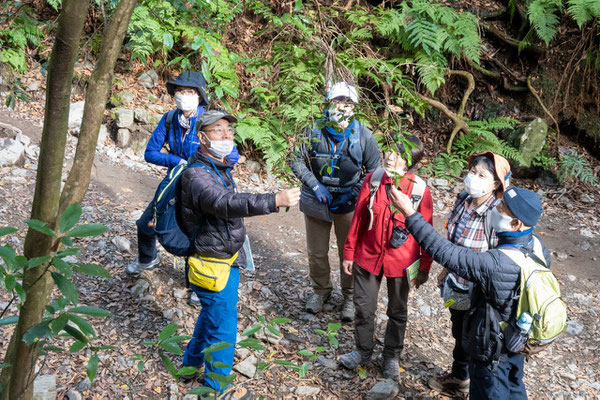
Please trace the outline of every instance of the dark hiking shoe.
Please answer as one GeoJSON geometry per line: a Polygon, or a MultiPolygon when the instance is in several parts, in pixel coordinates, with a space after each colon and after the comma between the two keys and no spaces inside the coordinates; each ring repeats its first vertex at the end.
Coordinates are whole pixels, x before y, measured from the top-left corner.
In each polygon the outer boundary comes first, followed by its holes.
{"type": "Polygon", "coordinates": [[[125,271],[129,276],[134,277],[139,277],[143,271],[147,270],[151,270],[155,268],[160,265],[161,261],[158,255],[155,259],[147,263],[142,263],[136,260],[131,263],[126,267],[125,271]]]}
{"type": "Polygon", "coordinates": [[[445,393],[458,391],[464,393],[468,393],[469,391],[470,379],[462,380],[457,378],[451,373],[446,373],[446,374],[439,376],[431,378],[428,382],[429,387],[440,392],[444,392],[445,393]]]}
{"type": "Polygon", "coordinates": [[[190,306],[201,306],[201,302],[196,293],[192,291],[188,297],[187,302],[190,306]]]}
{"type": "Polygon", "coordinates": [[[344,367],[351,370],[355,369],[360,366],[363,366],[369,363],[371,359],[371,356],[366,356],[362,354],[359,350],[355,350],[351,352],[340,356],[339,363],[344,367]]]}
{"type": "Polygon", "coordinates": [[[350,322],[354,321],[355,315],[355,307],[352,299],[346,299],[343,304],[343,307],[341,313],[341,320],[344,322],[350,322]]]}
{"type": "Polygon", "coordinates": [[[383,377],[387,379],[398,380],[400,375],[400,370],[399,363],[397,358],[383,359],[383,377]]]}
{"type": "Polygon", "coordinates": [[[313,293],[308,300],[306,304],[305,309],[308,313],[316,314],[321,311],[325,302],[329,299],[330,295],[322,295],[315,293],[313,293]]]}

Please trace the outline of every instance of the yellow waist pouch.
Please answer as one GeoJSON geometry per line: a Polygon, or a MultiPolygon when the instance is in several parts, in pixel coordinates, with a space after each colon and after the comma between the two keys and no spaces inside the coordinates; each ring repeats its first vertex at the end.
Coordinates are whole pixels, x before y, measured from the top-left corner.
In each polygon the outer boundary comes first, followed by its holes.
{"type": "Polygon", "coordinates": [[[237,258],[238,254],[237,251],[230,259],[222,259],[211,257],[206,257],[198,255],[190,256],[188,260],[188,276],[189,282],[197,286],[211,291],[218,292],[222,291],[225,287],[228,281],[231,267],[237,258]]]}

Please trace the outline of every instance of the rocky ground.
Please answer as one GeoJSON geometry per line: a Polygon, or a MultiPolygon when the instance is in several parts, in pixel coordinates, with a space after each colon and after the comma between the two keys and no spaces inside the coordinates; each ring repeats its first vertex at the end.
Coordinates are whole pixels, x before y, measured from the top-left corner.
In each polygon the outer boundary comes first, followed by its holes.
{"type": "MultiPolygon", "coordinates": [[[[150,199],[163,171],[149,166],[133,150],[121,150],[108,141],[98,147],[92,183],[83,204],[83,217],[87,222],[102,222],[110,228],[104,236],[78,241],[83,248],[81,259],[103,265],[113,275],[111,280],[76,275],[81,303],[106,308],[114,314],[108,319],[92,319],[98,338],[94,344],[115,345],[117,349],[103,352],[98,374],[92,386],[86,378],[85,365],[90,353],[52,353],[40,359],[40,374],[56,376],[58,398],[118,399],[123,398],[177,399],[199,383],[175,383],[157,357],[151,358],[140,375],[131,357],[137,353],[149,355],[149,348],[140,343],[145,340],[155,340],[161,328],[171,322],[177,322],[181,334],[191,335],[199,309],[187,306],[181,261],[163,253],[164,266],[132,281],[124,272],[124,266],[136,258],[135,221],[150,199]]],[[[336,358],[353,348],[352,324],[343,325],[338,332],[339,347],[335,348],[317,329],[327,330],[328,324],[338,322],[342,297],[337,290],[323,313],[316,316],[307,315],[303,309],[304,300],[311,291],[307,271],[303,218],[295,207],[288,212],[246,219],[257,270],[244,272],[240,285],[239,332],[256,323],[258,314],[266,318],[287,317],[292,321],[280,326],[282,337],[259,335],[267,350],[261,352],[239,349],[236,356],[237,383],[247,386],[265,398],[361,398],[382,380],[378,362],[356,372],[338,369],[336,358]],[[260,361],[285,360],[300,364],[308,359],[298,354],[301,349],[315,350],[319,346],[325,347],[304,378],[298,378],[298,372],[277,365],[265,372],[257,372],[254,363],[260,361]]],[[[600,391],[600,372],[597,362],[600,351],[598,333],[600,296],[597,289],[600,276],[600,214],[596,203],[600,198],[598,191],[577,192],[574,187],[544,186],[539,182],[519,182],[537,190],[544,197],[545,211],[537,231],[553,253],[553,268],[561,284],[564,299],[569,307],[569,328],[552,347],[526,362],[524,379],[530,398],[597,398],[600,391]]],[[[401,358],[402,373],[397,398],[447,398],[427,389],[426,380],[450,366],[452,345],[449,312],[445,310],[434,282],[440,266],[435,263],[428,284],[410,293],[405,351],[401,358]]],[[[40,129],[39,117],[0,110],[0,121],[20,128],[33,141],[26,146],[25,160],[19,166],[0,167],[0,226],[16,226],[22,229],[16,236],[1,238],[21,250],[24,238],[24,220],[28,218],[33,194],[40,129]]],[[[240,190],[254,192],[277,191],[282,185],[256,168],[256,163],[243,160],[234,172],[240,190]]],[[[442,232],[444,219],[460,186],[451,182],[430,177],[428,181],[434,198],[436,227],[442,232]]],[[[382,289],[377,317],[377,335],[380,345],[385,327],[386,291],[382,289]]],[[[0,357],[8,344],[13,328],[4,325],[0,329],[0,357]]],[[[332,239],[330,257],[333,269],[337,271],[336,247],[332,239]]],[[[68,158],[73,156],[76,139],[69,135],[68,158]]],[[[0,292],[0,309],[9,301],[9,293],[0,292]]],[[[57,339],[57,346],[69,347],[70,341],[57,339]]],[[[174,355],[174,365],[180,365],[181,359],[174,355]]],[[[15,307],[11,307],[8,314],[17,313],[15,307]]]]}

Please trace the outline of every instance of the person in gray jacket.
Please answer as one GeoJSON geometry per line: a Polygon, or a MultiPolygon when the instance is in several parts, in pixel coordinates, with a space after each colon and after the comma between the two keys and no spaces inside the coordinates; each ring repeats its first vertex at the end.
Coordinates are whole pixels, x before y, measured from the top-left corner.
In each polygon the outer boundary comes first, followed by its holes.
{"type": "Polygon", "coordinates": [[[346,322],[354,320],[355,311],[353,301],[353,277],[345,273],[342,267],[344,243],[349,230],[358,194],[365,176],[376,169],[380,164],[380,152],[372,132],[354,117],[354,110],[358,102],[358,94],[355,87],[345,82],[338,82],[329,90],[324,118],[317,120],[313,126],[305,130],[303,140],[297,150],[296,156],[291,161],[291,170],[303,182],[299,208],[305,215],[307,246],[310,276],[313,283],[313,292],[306,304],[306,311],[314,314],[320,312],[324,304],[329,298],[332,290],[331,271],[328,256],[330,232],[333,224],[337,241],[342,292],[344,297],[341,319],[346,322]]]}
{"type": "Polygon", "coordinates": [[[507,188],[500,203],[493,209],[490,216],[492,225],[498,236],[498,247],[481,253],[453,244],[438,234],[413,207],[410,199],[394,188],[390,191],[390,200],[406,217],[406,227],[425,251],[436,261],[451,271],[475,284],[471,297],[471,309],[467,312],[464,323],[463,346],[471,357],[469,365],[471,399],[527,399],[527,394],[522,380],[523,376],[524,356],[519,353],[510,353],[506,348],[498,323],[515,317],[520,291],[520,279],[521,267],[509,256],[503,252],[503,248],[523,249],[534,252],[550,267],[550,254],[539,238],[533,236],[533,231],[542,213],[541,200],[535,192],[513,186],[507,188]]]}

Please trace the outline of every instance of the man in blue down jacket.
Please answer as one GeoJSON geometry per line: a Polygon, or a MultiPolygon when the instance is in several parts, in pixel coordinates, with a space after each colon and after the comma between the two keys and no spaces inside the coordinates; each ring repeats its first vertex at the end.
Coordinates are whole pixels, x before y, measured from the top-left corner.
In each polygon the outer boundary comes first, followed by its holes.
{"type": "Polygon", "coordinates": [[[438,234],[431,225],[427,223],[421,215],[413,210],[411,201],[407,196],[392,188],[390,195],[391,202],[406,216],[406,227],[425,251],[436,261],[458,275],[476,284],[471,295],[471,308],[466,315],[463,330],[463,347],[470,353],[471,359],[469,366],[471,399],[527,399],[527,394],[522,380],[524,358],[522,354],[509,353],[504,346],[502,334],[493,325],[486,333],[486,326],[494,316],[490,306],[496,309],[502,322],[515,317],[520,287],[520,266],[499,249],[505,247],[514,248],[523,247],[533,250],[534,243],[541,251],[540,257],[545,258],[546,265],[550,267],[550,255],[545,246],[532,232],[542,213],[541,201],[536,193],[523,188],[509,187],[504,193],[502,200],[491,213],[491,222],[498,235],[498,248],[479,253],[453,244],[438,234]]]}
{"type": "MultiPolygon", "coordinates": [[[[209,105],[205,91],[205,79],[200,73],[193,71],[185,71],[178,76],[176,80],[167,82],[167,92],[174,98],[177,108],[164,114],[153,133],[147,145],[144,156],[147,162],[168,168],[167,173],[174,167],[180,164],[187,164],[188,159],[194,155],[200,146],[200,142],[196,134],[196,121],[205,111],[203,107],[209,105]],[[163,147],[167,148],[168,152],[162,152],[163,147]]],[[[126,266],[126,273],[133,277],[137,277],[145,270],[153,269],[161,263],[156,246],[156,239],[153,228],[147,225],[152,219],[152,201],[137,222],[138,250],[138,259],[126,266]]],[[[233,163],[237,162],[240,156],[234,146],[228,157],[233,163]]],[[[192,305],[198,302],[192,299],[192,305]]]]}
{"type": "MultiPolygon", "coordinates": [[[[242,248],[245,238],[244,217],[267,214],[278,211],[279,207],[288,207],[297,204],[300,194],[300,188],[284,190],[276,194],[259,194],[237,193],[230,171],[234,164],[226,156],[232,151],[234,130],[229,124],[236,122],[236,118],[222,111],[212,110],[200,116],[197,123],[199,127],[198,135],[202,145],[189,164],[202,163],[203,167],[190,168],[184,171],[181,182],[181,216],[183,223],[182,227],[187,233],[195,232],[194,253],[201,256],[227,259],[239,252],[231,268],[229,278],[224,289],[220,292],[210,291],[191,284],[193,290],[199,298],[202,306],[201,312],[197,320],[193,336],[186,348],[183,360],[183,365],[199,367],[205,364],[205,385],[223,391],[219,383],[206,376],[209,371],[228,376],[232,368],[222,368],[212,367],[217,361],[232,367],[234,358],[234,346],[237,336],[237,310],[239,275],[239,266],[246,266],[246,256],[242,248]],[[233,345],[213,353],[213,363],[206,362],[202,350],[211,345],[220,342],[225,342],[233,345]]],[[[227,395],[228,399],[248,399],[248,391],[239,387],[235,392],[227,395]]]]}

